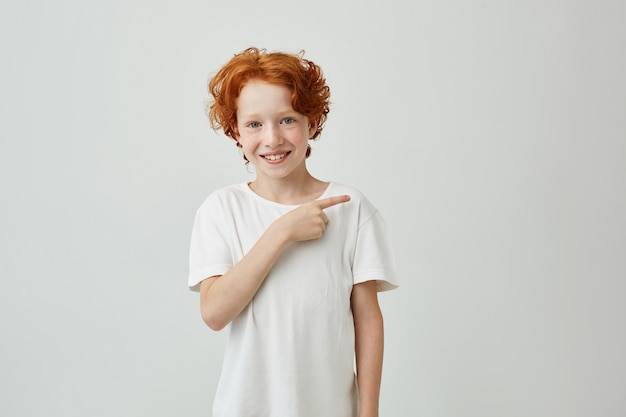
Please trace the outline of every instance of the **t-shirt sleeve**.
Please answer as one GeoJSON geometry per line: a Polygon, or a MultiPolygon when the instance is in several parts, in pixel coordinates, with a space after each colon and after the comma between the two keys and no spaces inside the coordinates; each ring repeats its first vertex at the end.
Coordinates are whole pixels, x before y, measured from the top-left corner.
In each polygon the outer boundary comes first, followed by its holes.
{"type": "Polygon", "coordinates": [[[224,222],[221,222],[205,203],[197,212],[192,229],[189,256],[189,267],[188,286],[193,291],[199,291],[201,282],[207,278],[218,275],[222,275],[232,267],[232,258],[227,241],[225,237],[224,222]]]}
{"type": "Polygon", "coordinates": [[[353,265],[353,283],[356,284],[372,280],[377,280],[377,289],[379,292],[391,290],[398,287],[398,282],[395,257],[391,240],[387,230],[386,224],[381,214],[376,210],[371,216],[367,217],[359,227],[357,235],[357,241],[353,265]]]}

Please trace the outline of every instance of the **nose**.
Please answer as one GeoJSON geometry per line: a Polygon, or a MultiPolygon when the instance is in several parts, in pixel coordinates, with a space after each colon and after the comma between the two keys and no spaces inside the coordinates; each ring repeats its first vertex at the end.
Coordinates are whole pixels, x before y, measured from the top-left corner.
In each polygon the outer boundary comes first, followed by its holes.
{"type": "Polygon", "coordinates": [[[264,145],[271,148],[279,146],[283,143],[283,138],[279,128],[279,126],[271,125],[266,126],[264,138],[264,145]]]}

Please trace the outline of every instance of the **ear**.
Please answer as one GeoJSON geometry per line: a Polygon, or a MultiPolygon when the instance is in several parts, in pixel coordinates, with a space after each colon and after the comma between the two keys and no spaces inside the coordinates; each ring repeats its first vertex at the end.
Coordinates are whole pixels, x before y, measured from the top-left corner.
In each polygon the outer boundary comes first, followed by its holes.
{"type": "Polygon", "coordinates": [[[315,133],[317,130],[317,121],[313,120],[314,121],[309,121],[309,138],[312,138],[315,133]]]}
{"type": "Polygon", "coordinates": [[[235,126],[232,128],[231,135],[230,135],[232,138],[233,139],[239,143],[240,134],[239,133],[237,126],[235,126]]]}

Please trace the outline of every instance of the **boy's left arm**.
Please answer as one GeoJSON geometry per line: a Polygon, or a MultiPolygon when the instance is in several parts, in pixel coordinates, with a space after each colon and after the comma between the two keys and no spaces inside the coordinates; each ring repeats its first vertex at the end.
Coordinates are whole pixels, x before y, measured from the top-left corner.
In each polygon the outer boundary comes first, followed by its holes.
{"type": "Polygon", "coordinates": [[[376,281],[369,281],[352,286],[351,305],[354,320],[355,334],[355,345],[357,376],[360,408],[359,417],[378,417],[379,400],[382,371],[384,341],[383,320],[377,297],[376,281]]]}

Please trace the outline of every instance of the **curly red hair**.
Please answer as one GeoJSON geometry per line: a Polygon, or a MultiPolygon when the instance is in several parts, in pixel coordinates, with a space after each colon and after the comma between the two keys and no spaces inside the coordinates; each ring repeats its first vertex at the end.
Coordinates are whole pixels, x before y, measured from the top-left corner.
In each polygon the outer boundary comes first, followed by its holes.
{"type": "Polygon", "coordinates": [[[227,136],[235,140],[237,136],[237,100],[242,89],[251,79],[261,80],[272,84],[286,86],[292,93],[291,101],[293,109],[307,117],[310,122],[316,124],[316,130],[310,139],[314,139],[319,136],[324,126],[329,110],[330,90],[323,75],[321,68],[313,62],[303,58],[304,50],[298,54],[293,54],[281,52],[268,52],[264,49],[251,47],[236,55],[220,69],[209,81],[208,90],[213,99],[207,108],[207,114],[214,130],[222,129],[227,136]]]}

